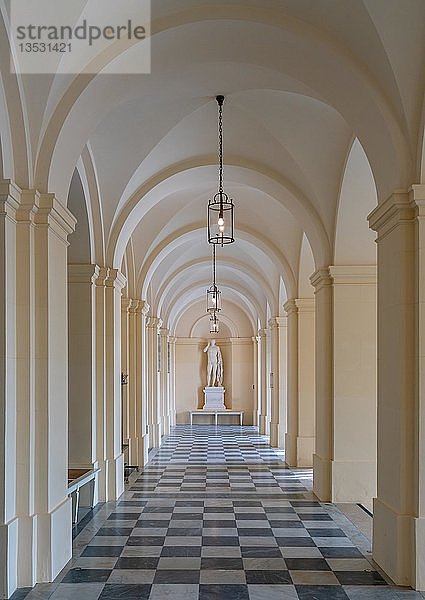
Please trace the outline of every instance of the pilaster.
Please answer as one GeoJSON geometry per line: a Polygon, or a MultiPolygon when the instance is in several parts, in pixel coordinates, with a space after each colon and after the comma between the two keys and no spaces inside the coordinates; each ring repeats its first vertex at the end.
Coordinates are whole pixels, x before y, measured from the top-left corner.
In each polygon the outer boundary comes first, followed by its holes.
{"type": "Polygon", "coordinates": [[[290,299],[285,303],[284,308],[287,314],[288,328],[287,363],[288,372],[287,377],[288,411],[287,433],[285,437],[286,462],[292,467],[311,467],[313,463],[313,457],[315,441],[315,404],[314,345],[315,333],[314,320],[315,304],[313,298],[304,298],[300,299],[290,299]]]}
{"type": "Polygon", "coordinates": [[[425,224],[425,186],[414,185],[408,193],[396,192],[369,214],[369,226],[377,232],[378,258],[378,360],[377,497],[374,502],[373,559],[398,585],[408,585],[420,590],[425,590],[425,559],[423,551],[425,544],[424,458],[425,440],[424,434],[425,414],[424,406],[425,346],[424,314],[425,298],[424,280],[425,224]]]}
{"type": "Polygon", "coordinates": [[[176,337],[170,336],[169,340],[170,356],[170,372],[169,376],[170,384],[170,424],[173,428],[176,424],[176,363],[176,337]]]}
{"type": "Polygon", "coordinates": [[[147,317],[150,307],[146,301],[140,300],[136,316],[137,322],[137,349],[138,381],[137,393],[138,401],[137,405],[138,441],[138,453],[139,451],[138,465],[141,469],[148,461],[149,442],[148,425],[148,383],[147,360],[147,332],[146,327],[147,321],[147,317]]]}
{"type": "Polygon", "coordinates": [[[69,211],[51,194],[39,195],[38,209],[35,215],[35,370],[35,490],[37,582],[52,581],[71,557],[71,516],[70,501],[67,495],[68,441],[68,332],[67,291],[67,237],[74,230],[76,221],[69,211]]]}
{"type": "Polygon", "coordinates": [[[251,339],[253,343],[254,370],[253,399],[254,406],[253,417],[253,425],[259,427],[260,416],[261,410],[261,392],[260,388],[261,376],[260,367],[261,363],[260,350],[260,336],[253,336],[251,339]]]}
{"type": "Polygon", "coordinates": [[[159,337],[159,331],[162,325],[162,320],[157,317],[150,317],[147,323],[147,336],[148,358],[147,373],[148,371],[148,426],[149,442],[151,447],[159,447],[161,439],[161,426],[160,381],[160,357],[159,350],[160,346],[159,337]]]}
{"type": "Polygon", "coordinates": [[[333,370],[333,359],[334,355],[333,340],[333,298],[332,279],[327,268],[316,271],[310,278],[311,283],[315,289],[315,299],[316,317],[315,324],[316,334],[315,338],[316,374],[315,380],[316,398],[316,446],[313,458],[314,473],[313,478],[313,486],[314,492],[321,501],[332,501],[332,483],[331,464],[333,456],[334,439],[333,416],[334,405],[333,370]]]}
{"type": "Polygon", "coordinates": [[[282,446],[282,438],[286,429],[286,345],[287,325],[285,316],[277,316],[269,320],[271,351],[271,390],[271,409],[270,432],[270,440],[271,446],[276,447],[282,446]]]}
{"type": "Polygon", "coordinates": [[[129,349],[130,343],[129,318],[129,310],[132,304],[132,298],[122,297],[121,302],[121,370],[125,379],[122,383],[121,389],[122,391],[122,438],[123,444],[128,444],[129,440],[129,376],[130,366],[129,362],[130,358],[130,353],[129,349]]]}
{"type": "Polygon", "coordinates": [[[16,321],[16,240],[16,214],[19,204],[20,190],[7,180],[0,183],[0,284],[1,288],[0,301],[0,417],[0,542],[2,550],[3,567],[0,574],[0,591],[4,598],[12,593],[17,586],[18,576],[18,562],[17,558],[18,540],[18,522],[16,518],[16,488],[17,450],[16,427],[17,393],[16,386],[17,382],[16,337],[15,333],[16,321]]]}
{"type": "Polygon", "coordinates": [[[13,554],[17,560],[17,587],[34,586],[37,580],[36,534],[35,501],[35,416],[36,412],[35,399],[35,226],[35,217],[39,204],[39,194],[33,191],[25,190],[20,193],[19,207],[16,213],[17,226],[16,231],[16,264],[17,268],[16,287],[16,329],[17,359],[16,372],[17,416],[16,427],[17,443],[16,506],[18,517],[18,552],[13,554]]]}
{"type": "Polygon", "coordinates": [[[259,431],[261,435],[266,435],[268,430],[267,396],[268,377],[267,362],[267,345],[266,330],[262,329],[258,331],[259,337],[259,349],[261,361],[260,369],[261,375],[261,396],[259,420],[259,431]]]}
{"type": "Polygon", "coordinates": [[[122,451],[122,438],[121,391],[121,291],[126,282],[125,277],[116,269],[109,269],[108,275],[105,281],[105,397],[106,419],[105,454],[105,463],[107,500],[117,500],[124,491],[124,457],[122,451]]]}
{"type": "Polygon", "coordinates": [[[87,264],[68,264],[68,299],[69,353],[68,369],[69,381],[69,448],[68,455],[70,468],[92,468],[96,462],[96,365],[95,342],[95,282],[98,278],[100,269],[97,265],[87,264]]]}
{"type": "Polygon", "coordinates": [[[97,496],[100,501],[107,501],[108,496],[107,471],[105,467],[106,455],[106,305],[105,286],[106,280],[109,274],[109,268],[105,267],[100,267],[98,275],[95,281],[95,328],[96,384],[96,455],[100,469],[97,480],[97,496]]]}
{"type": "Polygon", "coordinates": [[[169,333],[168,329],[161,327],[160,330],[160,386],[161,420],[161,431],[162,435],[169,435],[170,431],[170,409],[169,386],[169,361],[168,350],[169,333]]]}

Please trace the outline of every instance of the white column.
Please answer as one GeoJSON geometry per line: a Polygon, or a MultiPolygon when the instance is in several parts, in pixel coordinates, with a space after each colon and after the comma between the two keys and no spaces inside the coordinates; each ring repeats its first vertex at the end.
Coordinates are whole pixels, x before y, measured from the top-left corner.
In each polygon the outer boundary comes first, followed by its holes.
{"type": "Polygon", "coordinates": [[[16,470],[17,466],[16,443],[16,303],[16,212],[19,200],[19,190],[8,182],[2,182],[0,186],[0,284],[1,288],[0,301],[0,412],[1,416],[0,425],[0,539],[2,559],[2,567],[0,577],[0,590],[2,597],[9,597],[17,587],[18,575],[18,520],[16,516],[16,470]]]}
{"type": "Polygon", "coordinates": [[[376,289],[376,268],[372,266],[332,266],[317,273],[312,277],[316,290],[316,451],[314,459],[314,490],[321,500],[370,503],[376,491],[376,289]]]}
{"type": "Polygon", "coordinates": [[[288,356],[287,360],[288,368],[288,420],[286,440],[286,461],[290,466],[301,467],[311,467],[313,463],[313,457],[315,442],[315,334],[315,308],[314,299],[305,298],[303,299],[289,300],[284,307],[288,317],[288,356]]]}
{"type": "Polygon", "coordinates": [[[124,457],[122,451],[122,425],[121,402],[121,291],[126,281],[124,276],[116,269],[110,269],[105,284],[105,398],[106,420],[105,455],[105,465],[107,485],[107,500],[117,500],[124,491],[124,457]]]}
{"type": "MultiPolygon", "coordinates": [[[[35,351],[35,225],[34,221],[39,202],[39,196],[33,192],[22,191],[19,208],[17,212],[16,264],[17,268],[16,289],[16,304],[17,382],[17,415],[16,432],[18,441],[17,450],[16,506],[18,517],[18,552],[13,555],[17,560],[17,587],[33,587],[37,581],[35,494],[35,363],[34,355],[35,351]]],[[[1,285],[8,295],[14,290],[12,285],[1,285]]],[[[13,568],[8,556],[4,556],[8,571],[13,568]]],[[[5,331],[5,342],[8,337],[7,327],[5,331]]],[[[13,465],[9,457],[9,469],[13,465]]],[[[8,319],[9,326],[12,321],[8,319]]]]}
{"type": "Polygon", "coordinates": [[[97,489],[96,491],[99,501],[108,501],[108,493],[107,470],[105,466],[106,454],[106,306],[105,283],[109,273],[109,269],[105,267],[101,267],[97,278],[95,281],[95,325],[96,331],[95,344],[96,366],[96,455],[100,469],[97,479],[97,489]]]}
{"type": "Polygon", "coordinates": [[[311,278],[311,283],[315,287],[316,333],[315,351],[316,361],[315,385],[316,389],[316,445],[313,460],[314,471],[313,476],[313,486],[314,492],[321,501],[332,501],[332,481],[331,466],[333,458],[333,358],[333,299],[332,280],[327,269],[322,269],[315,272],[311,278]]]}
{"type": "Polygon", "coordinates": [[[138,459],[139,455],[138,446],[138,436],[137,417],[138,409],[137,405],[140,400],[138,397],[138,378],[140,378],[138,359],[139,352],[137,346],[138,342],[137,321],[137,316],[139,301],[131,299],[129,303],[128,314],[128,378],[127,382],[128,406],[128,423],[129,465],[134,466],[138,466],[138,459]]]}
{"type": "Polygon", "coordinates": [[[333,289],[334,381],[333,385],[334,395],[334,453],[332,465],[332,499],[336,502],[346,502],[355,501],[371,505],[376,493],[376,446],[377,434],[376,413],[377,409],[376,386],[377,357],[376,308],[376,266],[330,266],[329,271],[333,281],[333,289]]]}
{"type": "Polygon", "coordinates": [[[147,431],[147,388],[148,384],[147,371],[147,351],[146,328],[147,314],[149,310],[149,305],[144,301],[140,299],[136,314],[136,359],[137,369],[136,373],[137,379],[136,399],[137,398],[136,406],[137,438],[138,458],[137,465],[141,468],[148,462],[149,438],[147,431]]]}
{"type": "Polygon", "coordinates": [[[159,373],[159,330],[162,324],[162,320],[156,317],[150,317],[147,324],[147,345],[148,351],[147,355],[148,361],[148,430],[150,447],[159,447],[161,439],[161,415],[160,396],[159,373]]]}
{"type": "Polygon", "coordinates": [[[270,432],[270,445],[277,448],[281,443],[282,435],[286,430],[286,362],[284,358],[281,346],[283,340],[286,347],[286,317],[275,317],[269,320],[271,357],[270,363],[271,381],[271,409],[270,432]]]}
{"type": "Polygon", "coordinates": [[[170,424],[173,428],[176,424],[176,360],[175,358],[176,354],[176,337],[170,336],[169,342],[170,344],[170,372],[169,376],[170,384],[170,424]]]}
{"type": "Polygon", "coordinates": [[[265,431],[266,435],[270,435],[271,403],[272,405],[272,393],[273,377],[272,373],[271,352],[271,331],[268,326],[265,331],[266,335],[265,344],[266,342],[266,374],[267,372],[266,389],[266,429],[265,431]]]}
{"type": "Polygon", "coordinates": [[[261,329],[259,332],[259,346],[261,363],[260,367],[261,375],[261,396],[259,420],[259,433],[266,436],[267,430],[267,424],[268,420],[267,413],[267,391],[268,385],[267,358],[266,335],[266,329],[261,329]]]}
{"type": "Polygon", "coordinates": [[[169,331],[165,328],[161,328],[160,331],[160,393],[161,415],[161,429],[162,435],[169,435],[170,431],[170,424],[169,391],[168,364],[168,347],[169,331]]]}
{"type": "Polygon", "coordinates": [[[69,412],[69,468],[91,468],[96,465],[96,382],[95,327],[95,288],[94,283],[100,273],[98,265],[82,264],[69,264],[68,270],[69,359],[68,366],[69,412]]]}
{"type": "Polygon", "coordinates": [[[279,361],[278,365],[279,383],[279,423],[280,423],[278,439],[278,447],[285,448],[285,437],[287,430],[287,319],[286,315],[277,317],[277,322],[279,334],[279,361]]]}
{"type": "Polygon", "coordinates": [[[67,237],[75,228],[75,220],[67,209],[52,194],[40,195],[39,208],[35,217],[35,399],[36,406],[35,425],[35,502],[37,541],[37,582],[52,581],[71,558],[71,513],[70,500],[67,495],[68,445],[68,337],[67,288],[67,237]]]}
{"type": "Polygon", "coordinates": [[[129,361],[130,357],[129,348],[130,341],[129,328],[129,310],[131,306],[132,300],[129,298],[121,298],[121,370],[124,377],[121,388],[122,396],[122,438],[123,444],[129,444],[129,383],[128,379],[129,369],[129,361]]]}
{"type": "Polygon", "coordinates": [[[396,584],[410,586],[420,590],[425,588],[425,402],[425,186],[415,186],[407,193],[396,192],[373,211],[369,217],[370,226],[378,233],[378,398],[377,497],[374,502],[373,558],[396,584]]]}
{"type": "Polygon", "coordinates": [[[287,431],[285,438],[285,459],[289,466],[297,466],[298,459],[297,442],[299,427],[298,388],[298,310],[295,301],[291,299],[285,303],[284,308],[287,314],[287,431]]]}
{"type": "Polygon", "coordinates": [[[147,421],[147,395],[146,391],[147,385],[146,362],[146,315],[149,307],[143,300],[132,300],[129,312],[129,433],[129,464],[134,466],[141,467],[147,462],[148,456],[147,421]]]}
{"type": "Polygon", "coordinates": [[[260,345],[260,336],[255,336],[251,338],[253,343],[254,370],[253,397],[254,408],[253,415],[253,425],[259,427],[260,416],[261,412],[261,392],[260,388],[261,378],[260,366],[261,368],[260,345]]]}

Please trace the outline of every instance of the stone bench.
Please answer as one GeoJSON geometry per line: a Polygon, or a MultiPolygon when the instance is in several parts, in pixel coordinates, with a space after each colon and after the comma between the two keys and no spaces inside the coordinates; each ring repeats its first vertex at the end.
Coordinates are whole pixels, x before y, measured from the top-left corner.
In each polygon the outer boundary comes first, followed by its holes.
{"type": "Polygon", "coordinates": [[[215,426],[219,425],[218,424],[218,415],[239,415],[240,425],[241,427],[243,423],[243,417],[244,411],[240,411],[228,409],[224,410],[208,410],[200,409],[193,411],[189,411],[190,419],[190,425],[193,426],[193,419],[194,415],[215,415],[215,426]]]}
{"type": "Polygon", "coordinates": [[[78,513],[80,504],[94,509],[94,494],[96,477],[100,469],[68,469],[68,494],[71,498],[72,504],[72,521],[75,525],[78,521],[78,513]]]}

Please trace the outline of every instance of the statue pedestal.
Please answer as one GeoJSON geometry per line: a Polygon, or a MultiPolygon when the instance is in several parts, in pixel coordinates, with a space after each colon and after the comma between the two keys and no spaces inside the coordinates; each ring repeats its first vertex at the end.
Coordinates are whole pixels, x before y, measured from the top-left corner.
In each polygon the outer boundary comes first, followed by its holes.
{"type": "Polygon", "coordinates": [[[225,410],[224,397],[225,388],[221,386],[209,387],[208,386],[204,388],[204,403],[203,410],[225,410]]]}

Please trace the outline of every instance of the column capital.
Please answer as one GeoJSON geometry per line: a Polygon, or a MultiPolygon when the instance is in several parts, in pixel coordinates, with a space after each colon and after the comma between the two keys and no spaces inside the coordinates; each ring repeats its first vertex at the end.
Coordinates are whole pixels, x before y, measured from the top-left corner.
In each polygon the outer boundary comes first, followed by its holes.
{"type": "Polygon", "coordinates": [[[368,215],[369,227],[378,233],[377,242],[391,232],[396,227],[400,224],[411,221],[414,217],[414,208],[411,203],[412,195],[405,191],[397,190],[381,203],[368,215]]]}
{"type": "Polygon", "coordinates": [[[170,336],[169,339],[170,344],[173,344],[173,346],[176,342],[177,341],[177,337],[173,336],[170,336]]]}
{"type": "Polygon", "coordinates": [[[141,302],[137,299],[131,298],[127,299],[130,301],[129,308],[129,313],[134,314],[138,314],[139,312],[139,302],[141,302]]]}
{"type": "Polygon", "coordinates": [[[298,308],[295,299],[290,299],[284,303],[283,307],[285,311],[287,314],[287,316],[298,311],[298,308]]]}
{"type": "Polygon", "coordinates": [[[134,310],[137,315],[141,315],[146,316],[149,310],[149,305],[144,301],[140,299],[132,300],[135,304],[134,310]]]}
{"type": "Polygon", "coordinates": [[[255,336],[252,336],[251,339],[254,343],[258,345],[260,341],[260,339],[261,339],[259,335],[255,336]]]}
{"type": "Polygon", "coordinates": [[[19,207],[20,201],[21,191],[19,187],[14,184],[11,180],[0,180],[0,212],[9,216],[16,219],[16,213],[19,207]]]}
{"type": "Polygon", "coordinates": [[[108,274],[105,283],[105,287],[112,287],[118,290],[122,290],[126,283],[126,277],[117,269],[109,268],[108,274]]]}
{"type": "Polygon", "coordinates": [[[150,316],[147,323],[147,326],[151,328],[155,328],[160,329],[162,325],[162,319],[159,319],[161,318],[150,316]]]}
{"type": "Polygon", "coordinates": [[[144,300],[140,300],[140,304],[139,305],[141,312],[144,316],[147,316],[149,312],[150,308],[150,305],[144,300]]]}
{"type": "Polygon", "coordinates": [[[133,300],[130,298],[122,297],[121,300],[121,306],[122,312],[129,312],[132,305],[133,300]]]}
{"type": "Polygon", "coordinates": [[[107,267],[99,267],[99,272],[97,277],[95,281],[95,285],[99,287],[104,287],[109,274],[109,268],[107,267]]]}
{"type": "Polygon", "coordinates": [[[409,191],[410,199],[410,203],[415,212],[415,216],[424,217],[425,215],[425,184],[416,184],[411,187],[409,191]]]}
{"type": "Polygon", "coordinates": [[[329,273],[329,267],[325,267],[317,270],[310,276],[310,281],[315,289],[315,293],[324,287],[332,285],[333,281],[329,273]]]}
{"type": "Polygon", "coordinates": [[[167,337],[169,334],[169,329],[161,326],[159,332],[162,338],[163,337],[167,337]]]}
{"type": "Polygon", "coordinates": [[[265,338],[267,333],[267,332],[266,328],[263,328],[258,330],[258,336],[261,338],[259,339],[264,338],[265,338]]]}
{"type": "Polygon", "coordinates": [[[376,283],[377,277],[377,265],[351,265],[343,266],[337,265],[339,266],[329,266],[329,272],[335,285],[342,284],[372,284],[376,283]]]}
{"type": "Polygon", "coordinates": [[[39,205],[35,219],[36,224],[41,225],[48,225],[57,236],[66,241],[69,234],[70,234],[74,231],[77,222],[75,218],[66,206],[59,201],[54,194],[48,193],[39,195],[39,205]]]}
{"type": "Polygon", "coordinates": [[[295,304],[298,311],[298,312],[302,312],[306,313],[310,312],[314,313],[315,311],[315,299],[313,298],[297,298],[299,299],[295,299],[295,304]]]}
{"type": "Polygon", "coordinates": [[[284,327],[287,325],[286,320],[286,316],[276,316],[269,319],[268,324],[270,329],[282,327],[284,327]]]}
{"type": "Polygon", "coordinates": [[[40,201],[40,194],[35,190],[21,190],[20,192],[19,205],[16,217],[18,222],[29,222],[34,223],[36,215],[39,209],[40,201]]]}
{"type": "Polygon", "coordinates": [[[94,284],[99,277],[100,269],[99,265],[93,264],[68,264],[68,283],[94,284]]]}

